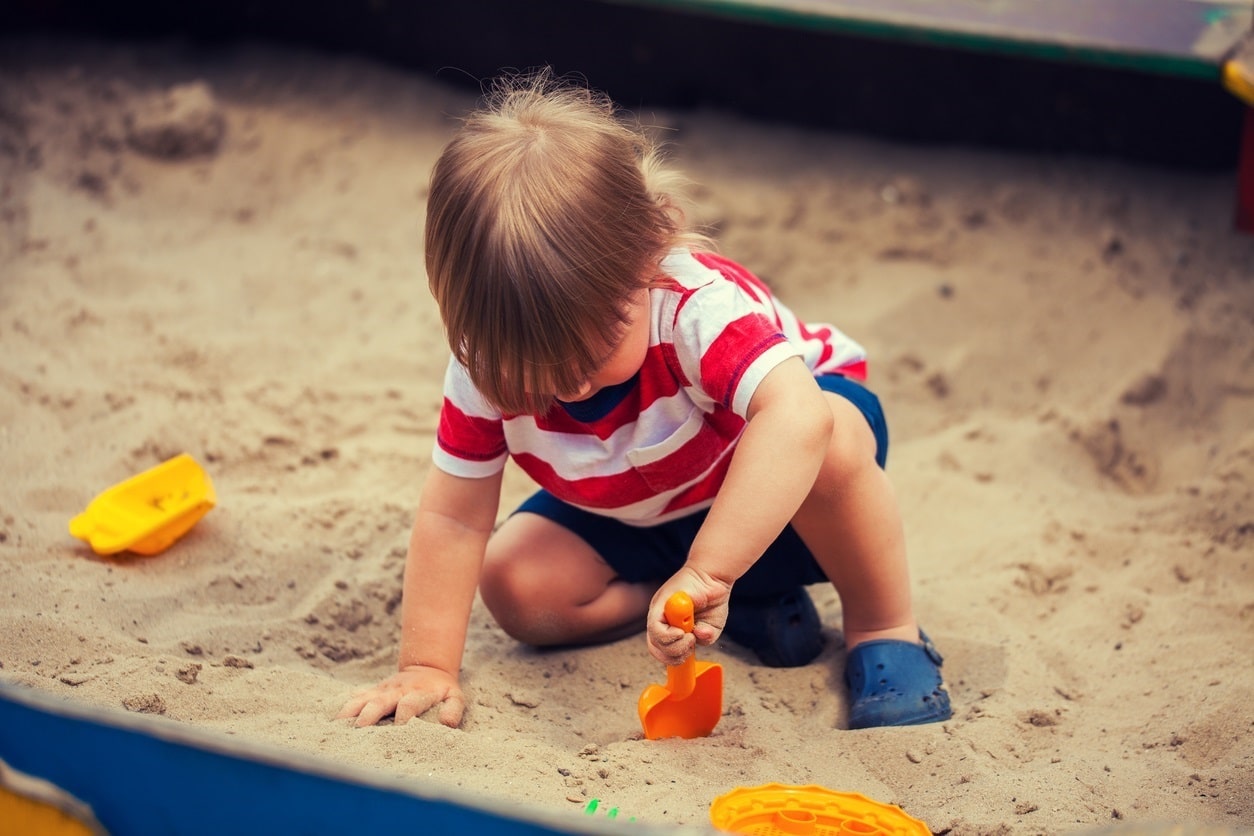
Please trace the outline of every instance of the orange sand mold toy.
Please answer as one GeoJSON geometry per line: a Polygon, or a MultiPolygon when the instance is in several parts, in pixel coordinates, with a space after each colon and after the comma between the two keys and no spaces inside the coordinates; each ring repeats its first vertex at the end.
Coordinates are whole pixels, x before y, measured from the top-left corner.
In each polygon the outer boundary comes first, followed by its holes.
{"type": "Polygon", "coordinates": [[[772,783],[752,788],[737,788],[715,799],[710,806],[711,823],[718,829],[740,834],[814,836],[930,836],[931,831],[925,823],[908,815],[898,807],[873,801],[858,793],[838,792],[815,785],[793,786],[772,783]]]}
{"type": "Polygon", "coordinates": [[[191,456],[183,453],[113,486],[101,493],[79,514],[69,522],[71,535],[88,542],[96,554],[108,555],[127,550],[143,555],[154,555],[160,553],[189,531],[216,503],[216,495],[210,477],[191,456]]]}

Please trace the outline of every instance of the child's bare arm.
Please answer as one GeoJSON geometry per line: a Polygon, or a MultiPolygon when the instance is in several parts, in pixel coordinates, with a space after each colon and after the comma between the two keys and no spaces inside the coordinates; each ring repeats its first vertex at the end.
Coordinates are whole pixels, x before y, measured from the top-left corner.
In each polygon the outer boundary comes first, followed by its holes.
{"type": "Polygon", "coordinates": [[[725,623],[729,593],[734,582],[749,569],[794,516],[811,489],[831,438],[833,417],[810,371],[798,357],[781,363],[764,378],[750,402],[747,425],[735,451],[726,479],[691,549],[686,565],[661,587],[651,603],[648,626],[651,651],[662,661],[676,662],[684,657],[694,643],[666,628],[662,610],[665,600],[680,588],[692,595],[698,620],[693,636],[701,645],[715,641],[725,623]]]}
{"type": "Polygon", "coordinates": [[[342,709],[338,717],[356,717],[356,726],[372,725],[393,712],[397,723],[403,723],[440,703],[439,721],[453,727],[460,724],[465,706],[458,682],[469,616],[488,539],[498,510],[501,475],[476,480],[455,477],[433,468],[424,486],[410,539],[404,579],[398,672],[382,682],[355,695],[342,709]]]}

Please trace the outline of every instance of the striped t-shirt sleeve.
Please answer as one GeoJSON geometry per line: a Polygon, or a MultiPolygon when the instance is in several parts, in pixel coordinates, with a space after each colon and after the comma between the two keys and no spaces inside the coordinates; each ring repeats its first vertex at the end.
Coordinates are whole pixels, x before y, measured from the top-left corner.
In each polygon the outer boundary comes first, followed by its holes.
{"type": "Polygon", "coordinates": [[[757,387],[770,371],[786,359],[801,354],[783,332],[769,305],[765,305],[731,278],[711,269],[714,278],[686,296],[677,309],[669,338],[674,344],[674,352],[687,378],[697,383],[700,390],[717,406],[731,411],[742,418],[746,417],[750,401],[757,387]]]}
{"type": "Polygon", "coordinates": [[[450,358],[444,381],[444,395],[432,458],[434,464],[448,474],[469,478],[479,478],[493,475],[503,469],[508,455],[501,414],[484,399],[472,383],[466,370],[455,358],[450,358]]]}

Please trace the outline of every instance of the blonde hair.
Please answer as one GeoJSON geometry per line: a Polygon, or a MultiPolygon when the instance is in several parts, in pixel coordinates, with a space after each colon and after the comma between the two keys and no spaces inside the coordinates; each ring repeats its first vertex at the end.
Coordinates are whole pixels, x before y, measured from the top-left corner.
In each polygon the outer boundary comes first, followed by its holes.
{"type": "Polygon", "coordinates": [[[658,150],[640,131],[621,122],[610,99],[579,85],[559,80],[547,71],[500,78],[489,91],[484,106],[467,117],[461,130],[443,151],[432,172],[425,235],[425,257],[430,289],[440,308],[451,349],[484,397],[504,412],[541,414],[550,407],[554,393],[576,390],[619,340],[631,295],[657,278],[659,261],[679,242],[697,238],[683,229],[683,216],[671,194],[676,178],[661,167],[658,150]]]}

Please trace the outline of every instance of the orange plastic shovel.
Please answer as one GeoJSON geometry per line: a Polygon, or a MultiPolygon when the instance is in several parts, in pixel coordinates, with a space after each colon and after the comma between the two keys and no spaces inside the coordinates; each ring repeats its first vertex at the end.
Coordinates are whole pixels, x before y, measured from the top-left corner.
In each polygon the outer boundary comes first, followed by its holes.
{"type": "MultiPolygon", "coordinates": [[[[723,670],[720,664],[696,661],[695,653],[682,663],[667,667],[667,686],[655,684],[648,686],[639,698],[638,709],[645,737],[652,740],[678,736],[687,739],[709,735],[720,720],[722,711],[723,670]]],[[[692,633],[694,625],[693,602],[689,595],[683,591],[675,593],[667,600],[664,611],[667,623],[692,633]]]]}

